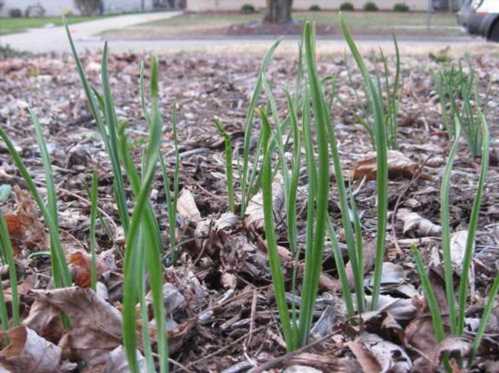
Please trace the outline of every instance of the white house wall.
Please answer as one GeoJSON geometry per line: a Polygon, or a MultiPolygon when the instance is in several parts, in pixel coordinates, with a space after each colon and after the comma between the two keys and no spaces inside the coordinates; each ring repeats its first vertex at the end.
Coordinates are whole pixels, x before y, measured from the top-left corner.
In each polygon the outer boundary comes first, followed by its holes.
{"type": "MultiPolygon", "coordinates": [[[[9,16],[9,9],[20,9],[24,13],[28,7],[39,4],[45,9],[45,16],[59,16],[70,12],[74,14],[79,14],[79,12],[75,5],[73,0],[4,0],[4,5],[0,12],[0,16],[9,16]]],[[[142,0],[104,0],[104,13],[122,13],[137,12],[141,11],[141,6],[142,0]]],[[[149,11],[153,9],[153,0],[144,0],[145,10],[149,11]]]]}
{"type": "Polygon", "coordinates": [[[4,5],[0,13],[3,16],[8,16],[10,9],[20,9],[24,13],[27,8],[31,6],[39,4],[45,9],[45,16],[56,16],[64,14],[70,12],[74,14],[78,14],[79,13],[77,9],[74,5],[73,0],[26,0],[4,0],[4,5]]]}
{"type": "MultiPolygon", "coordinates": [[[[104,9],[105,13],[114,13],[135,12],[139,12],[142,10],[141,5],[143,0],[104,0],[104,9]]],[[[153,9],[153,0],[144,0],[144,10],[149,11],[153,9]]]]}

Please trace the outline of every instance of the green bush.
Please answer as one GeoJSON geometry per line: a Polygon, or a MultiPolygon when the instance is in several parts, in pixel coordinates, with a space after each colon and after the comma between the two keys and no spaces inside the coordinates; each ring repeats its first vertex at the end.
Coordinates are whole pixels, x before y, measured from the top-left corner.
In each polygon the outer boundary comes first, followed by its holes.
{"type": "Polygon", "coordinates": [[[241,13],[244,14],[252,14],[256,13],[256,11],[255,7],[251,4],[245,3],[247,4],[242,5],[241,9],[241,13]]]}
{"type": "Polygon", "coordinates": [[[345,2],[340,5],[339,10],[344,11],[354,11],[355,9],[353,4],[349,2],[345,2]]]}
{"type": "Polygon", "coordinates": [[[17,8],[11,8],[8,13],[10,18],[18,18],[22,17],[23,13],[22,13],[21,9],[17,8]]]}
{"type": "Polygon", "coordinates": [[[393,11],[396,12],[408,12],[410,11],[410,7],[407,4],[403,3],[398,3],[393,6],[393,11]]]}
{"type": "Polygon", "coordinates": [[[321,9],[319,5],[312,5],[309,7],[309,11],[321,11],[321,9]]]}
{"type": "Polygon", "coordinates": [[[378,11],[379,9],[375,2],[368,2],[364,4],[363,10],[366,11],[371,12],[378,11]]]}

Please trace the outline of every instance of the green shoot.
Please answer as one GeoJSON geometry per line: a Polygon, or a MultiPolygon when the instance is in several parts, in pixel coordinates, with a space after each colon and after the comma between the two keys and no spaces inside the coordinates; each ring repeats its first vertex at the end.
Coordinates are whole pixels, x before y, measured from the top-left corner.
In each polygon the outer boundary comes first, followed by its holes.
{"type": "Polygon", "coordinates": [[[363,77],[368,94],[370,108],[374,116],[374,135],[377,155],[376,159],[377,165],[376,183],[377,187],[377,223],[376,246],[375,263],[372,296],[371,309],[376,309],[380,293],[383,264],[384,257],[388,202],[388,178],[387,155],[387,145],[382,97],[380,95],[375,83],[369,74],[368,70],[346,24],[344,17],[340,15],[340,23],[343,35],[349,47],[359,69],[363,77]]]}
{"type": "MultiPolygon", "coordinates": [[[[271,61],[275,50],[281,41],[276,41],[264,56],[258,75],[257,81],[247,110],[244,127],[243,156],[242,165],[239,169],[241,194],[241,202],[240,215],[244,216],[248,204],[252,195],[252,188],[253,186],[250,179],[250,150],[252,139],[252,133],[255,110],[260,97],[267,68],[271,61]]],[[[258,158],[261,154],[261,146],[257,146],[257,151],[255,154],[255,161],[252,168],[256,171],[258,158]]],[[[258,144],[261,145],[261,137],[258,144]]]]}
{"type": "MultiPolygon", "coordinates": [[[[20,326],[20,302],[17,287],[17,272],[12,245],[10,239],[7,225],[4,216],[0,210],[0,247],[5,261],[9,268],[9,281],[11,288],[11,298],[12,296],[11,305],[13,326],[20,326]]],[[[8,328],[8,321],[5,317],[7,314],[3,293],[3,289],[0,289],[0,296],[2,297],[0,300],[0,314],[2,327],[5,332],[8,328]]]]}
{"type": "MultiPolygon", "coordinates": [[[[304,27],[305,64],[308,77],[310,94],[315,117],[317,133],[316,137],[318,149],[316,194],[315,199],[315,214],[314,238],[305,253],[305,266],[302,293],[302,304],[300,313],[299,332],[299,339],[301,346],[307,343],[312,320],[315,302],[317,295],[320,275],[322,267],[322,256],[328,217],[329,175],[328,125],[330,120],[325,109],[325,101],[316,66],[315,33],[312,25],[308,21],[304,27]]],[[[306,219],[313,219],[309,215],[306,219]]]]}
{"type": "Polygon", "coordinates": [[[148,270],[153,302],[153,310],[157,331],[160,372],[168,372],[168,350],[165,326],[165,313],[163,295],[163,280],[159,228],[152,209],[148,201],[159,156],[162,122],[158,100],[158,67],[157,60],[153,58],[151,66],[151,95],[152,107],[150,112],[144,117],[148,118],[149,130],[149,144],[144,155],[144,166],[141,178],[139,176],[128,148],[126,136],[122,127],[119,132],[119,141],[121,152],[135,198],[135,206],[130,223],[130,229],[127,235],[124,270],[125,276],[124,284],[123,331],[123,340],[130,368],[133,373],[138,371],[136,352],[137,345],[135,327],[136,327],[135,310],[137,299],[142,299],[144,295],[142,283],[144,278],[144,267],[148,270]],[[145,254],[145,267],[142,257],[142,249],[145,254]]]}
{"type": "Polygon", "coordinates": [[[495,299],[499,292],[499,274],[495,279],[489,292],[488,296],[488,300],[486,304],[480,320],[479,328],[474,339],[472,344],[471,353],[469,359],[469,365],[471,365],[475,357],[481,342],[485,333],[485,331],[493,311],[495,302],[495,299]]]}
{"type": "Polygon", "coordinates": [[[172,263],[175,263],[178,255],[178,251],[176,239],[176,214],[177,202],[179,191],[179,178],[180,160],[176,124],[176,109],[174,108],[172,115],[172,128],[174,145],[175,159],[175,165],[173,179],[174,180],[170,181],[164,159],[160,157],[161,170],[166,198],[168,221],[168,230],[169,242],[171,250],[172,263]],[[173,184],[173,191],[171,191],[171,184],[173,184]]]}
{"type": "Polygon", "coordinates": [[[449,198],[450,182],[453,164],[459,145],[461,127],[458,118],[456,117],[454,126],[455,130],[455,138],[448,157],[447,164],[445,168],[442,180],[440,192],[441,207],[440,212],[442,231],[442,244],[444,271],[445,287],[449,308],[449,315],[450,325],[452,333],[457,335],[456,324],[456,320],[457,313],[455,301],[455,297],[453,277],[453,269],[451,255],[450,221],[449,210],[449,198]]]}
{"type": "Polygon", "coordinates": [[[440,308],[438,304],[436,296],[434,292],[428,275],[425,268],[421,255],[418,250],[414,245],[412,251],[415,261],[417,271],[421,281],[421,286],[423,290],[432,318],[433,331],[438,342],[441,342],[445,337],[445,333],[443,320],[441,314],[440,308]]]}
{"type": "Polygon", "coordinates": [[[116,133],[118,124],[113,101],[109,86],[108,67],[108,53],[107,44],[105,44],[102,62],[102,82],[104,89],[104,97],[101,97],[91,86],[86,76],[67,24],[65,26],[67,35],[82,85],[84,89],[91,112],[95,120],[108,154],[110,157],[113,171],[114,181],[113,188],[120,218],[125,234],[128,230],[129,222],[129,215],[126,203],[126,197],[122,172],[121,170],[116,133]]]}
{"type": "Polygon", "coordinates": [[[233,150],[230,136],[225,130],[222,124],[219,119],[215,118],[214,122],[217,129],[221,135],[224,139],[224,143],[225,149],[224,148],[225,159],[225,163],[227,182],[227,189],[229,208],[231,212],[236,213],[235,199],[234,184],[233,172],[232,159],[232,154],[233,150]]]}
{"type": "Polygon", "coordinates": [[[298,344],[295,327],[291,324],[289,312],[286,301],[284,277],[282,267],[277,248],[277,242],[274,230],[272,187],[272,183],[273,175],[272,171],[271,132],[271,128],[266,115],[265,111],[259,111],[262,122],[262,133],[264,153],[264,158],[262,170],[262,185],[265,235],[267,244],[267,248],[275,297],[279,313],[281,327],[288,350],[292,351],[298,348],[298,344]]]}
{"type": "Polygon", "coordinates": [[[485,186],[485,181],[487,177],[489,164],[489,135],[488,126],[484,115],[480,113],[482,140],[482,146],[481,167],[477,190],[475,196],[471,212],[470,220],[468,228],[468,234],[466,244],[461,277],[459,285],[459,295],[458,299],[459,305],[459,313],[457,329],[458,335],[462,335],[464,331],[465,313],[465,308],[467,299],[469,282],[469,275],[472,259],[474,252],[474,247],[479,215],[483,193],[485,186]]]}
{"type": "Polygon", "coordinates": [[[90,194],[91,208],[90,220],[89,235],[89,241],[91,256],[91,287],[95,292],[96,288],[97,279],[96,260],[96,250],[97,246],[96,237],[96,231],[97,209],[97,204],[98,194],[97,196],[98,178],[96,172],[94,171],[92,178],[91,190],[90,194]]]}

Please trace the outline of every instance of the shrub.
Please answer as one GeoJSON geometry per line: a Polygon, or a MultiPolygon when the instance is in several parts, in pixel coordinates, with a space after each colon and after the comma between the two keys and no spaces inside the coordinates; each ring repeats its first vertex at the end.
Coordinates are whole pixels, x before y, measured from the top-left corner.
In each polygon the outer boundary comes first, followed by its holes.
{"type": "Polygon", "coordinates": [[[35,4],[35,5],[28,6],[25,11],[25,17],[41,17],[45,16],[46,10],[45,12],[45,8],[41,5],[39,4],[35,4]]]}
{"type": "Polygon", "coordinates": [[[309,11],[321,11],[321,9],[319,5],[312,5],[309,7],[309,11]]]}
{"type": "Polygon", "coordinates": [[[247,4],[242,5],[241,9],[241,13],[244,14],[252,14],[256,13],[256,11],[255,7],[251,4],[245,3],[247,4]]]}
{"type": "Polygon", "coordinates": [[[375,2],[368,2],[364,4],[363,10],[366,11],[371,12],[380,10],[379,9],[375,2]]]}
{"type": "Polygon", "coordinates": [[[407,4],[403,3],[398,3],[394,5],[393,10],[395,12],[408,12],[410,11],[410,7],[407,4]]]}
{"type": "Polygon", "coordinates": [[[102,4],[101,0],[74,0],[74,3],[76,7],[80,12],[82,15],[87,16],[93,15],[98,13],[102,6],[102,4]]]}
{"type": "Polygon", "coordinates": [[[8,13],[10,18],[18,18],[22,17],[22,13],[21,9],[17,8],[11,8],[8,13]]]}
{"type": "Polygon", "coordinates": [[[354,6],[352,3],[348,2],[345,2],[340,5],[339,10],[344,11],[355,11],[354,6]]]}

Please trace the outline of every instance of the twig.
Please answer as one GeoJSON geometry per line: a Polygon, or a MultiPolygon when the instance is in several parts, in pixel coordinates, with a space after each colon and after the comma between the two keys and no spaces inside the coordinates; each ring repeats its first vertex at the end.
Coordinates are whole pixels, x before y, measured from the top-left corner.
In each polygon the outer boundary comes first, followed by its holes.
{"type": "Polygon", "coordinates": [[[280,357],[274,359],[265,363],[260,366],[250,370],[248,373],[261,373],[269,369],[273,368],[277,366],[283,362],[299,354],[304,352],[313,347],[323,342],[328,339],[332,336],[336,334],[341,328],[337,328],[329,334],[295,351],[289,352],[280,357]]]}
{"type": "MultiPolygon", "coordinates": [[[[237,344],[246,338],[247,338],[248,333],[246,333],[229,344],[201,358],[188,364],[187,366],[189,367],[194,365],[200,362],[210,358],[219,354],[237,344]]],[[[265,325],[257,329],[256,328],[256,332],[260,331],[268,327],[265,325]]]]}

